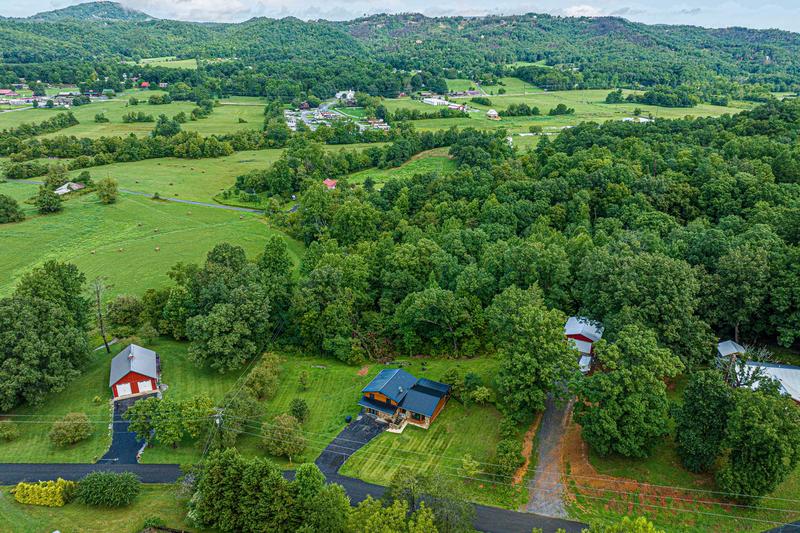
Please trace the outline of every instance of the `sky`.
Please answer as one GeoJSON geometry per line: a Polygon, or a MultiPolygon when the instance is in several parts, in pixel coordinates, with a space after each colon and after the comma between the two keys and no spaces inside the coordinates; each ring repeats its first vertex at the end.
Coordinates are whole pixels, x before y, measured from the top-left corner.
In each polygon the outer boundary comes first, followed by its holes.
{"type": "MultiPolygon", "coordinates": [[[[532,12],[566,16],[597,16],[612,15],[646,23],[689,24],[710,27],[744,26],[754,28],[777,28],[800,32],[800,0],[698,0],[692,1],[634,0],[438,0],[434,3],[429,0],[153,0],[118,0],[125,6],[143,11],[155,17],[196,21],[238,22],[257,16],[278,17],[293,16],[303,19],[317,19],[342,20],[377,13],[419,12],[430,16],[504,14],[516,14],[532,12]]],[[[0,16],[28,16],[34,13],[63,7],[81,2],[81,0],[0,0],[0,16]]]]}

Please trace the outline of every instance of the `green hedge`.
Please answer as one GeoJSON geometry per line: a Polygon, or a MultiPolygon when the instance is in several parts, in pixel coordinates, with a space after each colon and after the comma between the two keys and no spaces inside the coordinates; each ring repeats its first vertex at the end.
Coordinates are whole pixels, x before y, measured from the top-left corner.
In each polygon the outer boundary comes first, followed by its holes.
{"type": "Polygon", "coordinates": [[[138,477],[129,471],[120,473],[97,471],[87,475],[78,483],[77,496],[78,500],[87,505],[111,507],[119,507],[131,504],[140,493],[141,483],[138,477]]]}
{"type": "Polygon", "coordinates": [[[41,481],[34,483],[19,482],[12,491],[17,502],[25,504],[38,505],[52,507],[60,507],[68,503],[75,493],[77,483],[59,478],[54,481],[41,481]]]}

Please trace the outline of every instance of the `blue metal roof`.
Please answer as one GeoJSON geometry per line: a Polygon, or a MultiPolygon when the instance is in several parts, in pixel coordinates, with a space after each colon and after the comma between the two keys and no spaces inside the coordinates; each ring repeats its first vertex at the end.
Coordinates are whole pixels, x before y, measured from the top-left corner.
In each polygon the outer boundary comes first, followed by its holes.
{"type": "Polygon", "coordinates": [[[433,395],[428,393],[427,390],[420,390],[415,387],[406,395],[401,404],[403,409],[429,417],[432,416],[440,400],[443,395],[433,395]]]}
{"type": "Polygon", "coordinates": [[[442,395],[447,394],[450,390],[452,386],[425,378],[421,378],[417,381],[416,385],[437,391],[442,393],[442,395]]]}
{"type": "Polygon", "coordinates": [[[401,369],[398,368],[394,369],[383,369],[362,391],[362,393],[373,392],[380,393],[394,401],[399,403],[410,389],[417,381],[416,377],[401,369]]]}

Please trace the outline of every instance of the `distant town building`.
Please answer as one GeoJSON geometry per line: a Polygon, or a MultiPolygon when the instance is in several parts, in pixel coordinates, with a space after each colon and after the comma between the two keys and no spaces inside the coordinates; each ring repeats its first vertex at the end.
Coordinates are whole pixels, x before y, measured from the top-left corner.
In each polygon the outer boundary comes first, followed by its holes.
{"type": "Polygon", "coordinates": [[[496,110],[492,109],[489,109],[486,113],[487,118],[491,120],[500,120],[500,118],[499,114],[496,110]]]}
{"type": "Polygon", "coordinates": [[[450,105],[450,102],[442,98],[438,97],[427,97],[422,99],[422,103],[434,106],[446,106],[450,105]]]}

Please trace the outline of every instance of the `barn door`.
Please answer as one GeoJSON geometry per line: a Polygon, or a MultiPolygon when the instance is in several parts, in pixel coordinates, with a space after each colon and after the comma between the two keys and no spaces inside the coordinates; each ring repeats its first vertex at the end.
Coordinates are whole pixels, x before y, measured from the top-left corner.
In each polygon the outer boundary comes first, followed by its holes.
{"type": "Polygon", "coordinates": [[[116,385],[117,392],[117,396],[123,396],[130,395],[131,393],[131,384],[129,383],[122,383],[116,385]]]}

